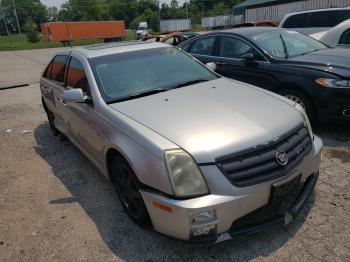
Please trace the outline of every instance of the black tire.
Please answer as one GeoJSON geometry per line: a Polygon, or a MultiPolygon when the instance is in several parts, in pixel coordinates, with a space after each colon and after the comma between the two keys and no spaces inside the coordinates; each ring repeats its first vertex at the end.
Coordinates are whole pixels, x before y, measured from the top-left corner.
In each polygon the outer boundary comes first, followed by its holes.
{"type": "Polygon", "coordinates": [[[111,179],[116,188],[117,193],[122,206],[130,218],[136,223],[143,226],[147,226],[151,224],[150,219],[148,212],[141,195],[139,191],[140,185],[133,171],[127,162],[120,156],[116,156],[113,160],[112,164],[111,173],[111,179]]]}
{"type": "Polygon", "coordinates": [[[60,134],[59,130],[55,127],[54,119],[54,115],[53,114],[47,107],[44,101],[42,101],[43,106],[47,116],[52,133],[54,136],[58,136],[60,134]]]}
{"type": "Polygon", "coordinates": [[[285,97],[290,99],[295,102],[300,104],[305,110],[307,114],[309,119],[312,124],[316,124],[317,120],[316,111],[312,102],[306,95],[301,92],[294,90],[282,90],[280,94],[285,97]]]}

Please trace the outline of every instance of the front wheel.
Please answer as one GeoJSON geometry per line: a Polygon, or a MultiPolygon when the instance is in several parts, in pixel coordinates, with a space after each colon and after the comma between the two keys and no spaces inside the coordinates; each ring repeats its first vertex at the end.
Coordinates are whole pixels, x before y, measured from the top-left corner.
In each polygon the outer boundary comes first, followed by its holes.
{"type": "Polygon", "coordinates": [[[148,212],[141,195],[139,191],[140,185],[136,178],[136,176],[133,171],[125,160],[121,157],[115,157],[113,161],[112,172],[111,179],[116,188],[117,193],[119,197],[121,203],[124,209],[130,218],[136,223],[140,225],[150,225],[150,220],[148,212]]]}
{"type": "Polygon", "coordinates": [[[316,121],[316,113],[313,105],[310,99],[302,93],[298,91],[292,90],[283,90],[281,93],[281,95],[297,103],[302,107],[303,107],[307,114],[310,121],[310,122],[314,124],[316,121]]]}

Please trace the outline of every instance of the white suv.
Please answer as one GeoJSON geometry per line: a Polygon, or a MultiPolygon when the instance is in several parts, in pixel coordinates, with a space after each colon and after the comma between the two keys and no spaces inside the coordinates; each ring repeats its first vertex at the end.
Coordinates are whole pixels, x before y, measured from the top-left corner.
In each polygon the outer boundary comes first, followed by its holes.
{"type": "Polygon", "coordinates": [[[286,15],[282,20],[279,25],[279,27],[284,28],[288,28],[309,35],[317,33],[322,32],[328,31],[329,29],[350,18],[350,7],[343,8],[335,8],[321,9],[299,12],[291,13],[286,15]]]}

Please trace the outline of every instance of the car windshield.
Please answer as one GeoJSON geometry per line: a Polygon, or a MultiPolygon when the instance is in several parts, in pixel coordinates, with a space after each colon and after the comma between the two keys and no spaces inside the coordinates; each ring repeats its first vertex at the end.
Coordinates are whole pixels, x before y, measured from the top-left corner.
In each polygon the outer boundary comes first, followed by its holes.
{"type": "Polygon", "coordinates": [[[141,94],[149,94],[185,86],[191,84],[216,79],[217,76],[191,57],[179,50],[173,47],[162,47],[110,55],[90,59],[90,63],[97,83],[100,91],[106,103],[111,103],[125,100],[135,98],[141,94]]]}
{"type": "Polygon", "coordinates": [[[250,38],[259,44],[259,45],[271,55],[277,58],[285,58],[298,56],[318,50],[327,48],[327,46],[314,39],[310,37],[294,31],[277,30],[279,31],[273,31],[256,34],[250,38]]]}
{"type": "Polygon", "coordinates": [[[138,26],[138,30],[146,30],[146,27],[141,27],[143,26],[139,27],[138,26]]]}

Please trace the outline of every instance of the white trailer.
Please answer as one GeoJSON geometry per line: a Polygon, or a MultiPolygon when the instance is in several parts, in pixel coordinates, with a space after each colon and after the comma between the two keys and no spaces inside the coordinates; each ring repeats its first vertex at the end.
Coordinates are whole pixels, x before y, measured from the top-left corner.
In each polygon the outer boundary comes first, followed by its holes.
{"type": "Polygon", "coordinates": [[[228,27],[234,24],[234,17],[231,15],[227,16],[223,16],[207,17],[202,18],[202,27],[205,28],[213,28],[224,27],[228,27]]]}
{"type": "Polygon", "coordinates": [[[179,19],[177,20],[161,20],[160,23],[160,32],[162,33],[166,33],[180,31],[187,31],[191,30],[191,20],[189,19],[179,19]]]}

